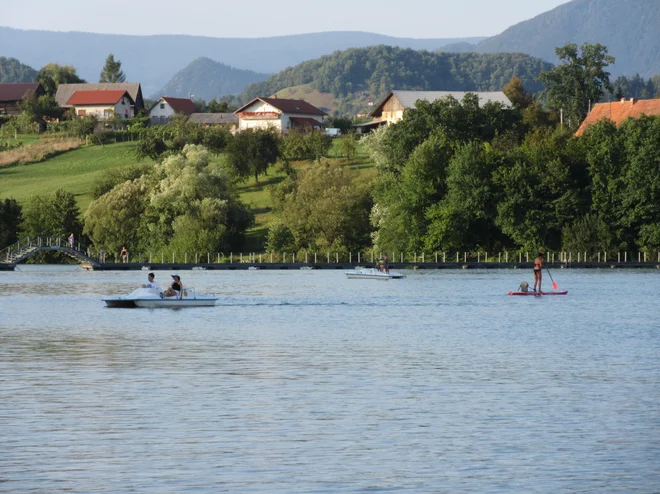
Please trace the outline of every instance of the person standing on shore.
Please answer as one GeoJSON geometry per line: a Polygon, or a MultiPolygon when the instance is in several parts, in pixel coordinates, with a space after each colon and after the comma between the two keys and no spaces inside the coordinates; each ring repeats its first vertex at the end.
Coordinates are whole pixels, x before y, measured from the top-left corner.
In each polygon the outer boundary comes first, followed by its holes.
{"type": "Polygon", "coordinates": [[[68,240],[71,249],[74,249],[74,235],[72,232],[68,238],[68,240]]]}
{"type": "Polygon", "coordinates": [[[542,281],[542,271],[544,259],[543,250],[539,250],[537,258],[534,261],[534,284],[533,289],[536,293],[538,285],[538,292],[542,291],[541,287],[542,281]]]}
{"type": "Polygon", "coordinates": [[[127,263],[128,261],[128,252],[125,246],[121,249],[120,256],[121,258],[123,263],[127,263]]]}

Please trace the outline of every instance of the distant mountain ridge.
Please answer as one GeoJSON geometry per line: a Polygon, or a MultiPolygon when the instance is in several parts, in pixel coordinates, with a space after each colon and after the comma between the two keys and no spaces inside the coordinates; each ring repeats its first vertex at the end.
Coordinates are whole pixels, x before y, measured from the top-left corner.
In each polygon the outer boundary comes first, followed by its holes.
{"type": "Polygon", "coordinates": [[[484,38],[447,38],[429,39],[399,38],[364,32],[331,32],[261,38],[219,38],[179,35],[163,35],[145,36],[96,34],[92,33],[21,30],[0,26],[0,55],[17,58],[23,63],[39,68],[50,62],[76,66],[79,76],[90,81],[97,81],[108,53],[113,53],[120,62],[128,80],[141,82],[146,95],[151,94],[161,89],[183,67],[199,57],[206,57],[238,69],[251,70],[260,73],[276,73],[285,68],[339,50],[383,44],[418,49],[437,50],[449,44],[466,42],[474,44],[484,38]]]}
{"type": "Polygon", "coordinates": [[[153,94],[150,98],[155,99],[164,96],[183,97],[187,98],[192,94],[194,99],[200,98],[208,102],[214,98],[218,99],[226,95],[241,93],[248,84],[262,81],[267,79],[270,75],[247,70],[237,69],[210,59],[206,57],[201,57],[196,59],[183,69],[176,73],[163,89],[153,94]]]}
{"type": "Polygon", "coordinates": [[[511,52],[521,52],[556,63],[555,48],[570,43],[598,43],[607,46],[609,54],[615,57],[616,63],[608,68],[613,76],[624,75],[631,76],[637,72],[645,78],[660,73],[660,0],[574,0],[531,19],[512,26],[499,35],[491,37],[477,44],[476,51],[480,53],[511,52]]]}

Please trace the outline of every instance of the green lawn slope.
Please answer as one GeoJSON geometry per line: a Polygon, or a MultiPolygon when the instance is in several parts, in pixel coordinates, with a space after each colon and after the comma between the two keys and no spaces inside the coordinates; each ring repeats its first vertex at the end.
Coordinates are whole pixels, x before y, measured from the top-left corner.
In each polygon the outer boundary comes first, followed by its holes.
{"type": "MultiPolygon", "coordinates": [[[[74,194],[81,211],[84,212],[92,200],[91,192],[94,184],[106,170],[140,162],[135,156],[135,142],[126,142],[101,146],[82,147],[36,163],[0,168],[0,199],[13,198],[23,204],[31,195],[50,194],[61,188],[74,194]]],[[[278,171],[273,167],[257,182],[252,178],[239,185],[241,200],[252,208],[256,217],[256,224],[248,233],[248,239],[245,250],[256,252],[262,251],[269,224],[274,218],[270,187],[286,178],[284,172],[278,171]]],[[[369,180],[376,176],[376,168],[362,147],[358,145],[358,155],[349,161],[339,156],[338,142],[336,138],[329,152],[328,160],[337,160],[355,173],[360,180],[369,180]]],[[[314,165],[309,161],[293,161],[291,166],[301,170],[314,165]]]]}
{"type": "Polygon", "coordinates": [[[102,146],[91,146],[79,148],[59,155],[41,162],[18,165],[0,169],[0,199],[13,198],[20,202],[24,202],[29,196],[40,194],[49,194],[61,188],[74,194],[81,210],[84,211],[92,200],[91,194],[92,186],[105,170],[138,162],[134,152],[135,143],[126,142],[102,146]]]}

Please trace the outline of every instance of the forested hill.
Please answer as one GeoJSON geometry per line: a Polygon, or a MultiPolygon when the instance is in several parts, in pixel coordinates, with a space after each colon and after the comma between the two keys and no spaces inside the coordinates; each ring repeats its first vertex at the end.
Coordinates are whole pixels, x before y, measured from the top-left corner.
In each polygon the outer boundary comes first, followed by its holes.
{"type": "Polygon", "coordinates": [[[237,69],[205,57],[201,57],[196,59],[178,73],[167,83],[163,89],[152,95],[152,99],[156,99],[161,96],[182,97],[189,97],[192,93],[195,99],[200,98],[206,101],[230,94],[236,94],[242,92],[249,83],[264,81],[270,75],[247,70],[237,69]]]}
{"type": "Polygon", "coordinates": [[[569,43],[599,43],[607,47],[610,55],[615,57],[616,63],[608,69],[613,76],[639,74],[646,78],[660,72],[660,0],[574,0],[527,21],[512,26],[499,35],[486,39],[477,45],[476,51],[482,53],[505,52],[519,52],[529,54],[553,62],[557,61],[554,48],[569,43]]]}
{"type": "Polygon", "coordinates": [[[330,93],[337,98],[356,97],[366,94],[375,99],[385,96],[391,89],[477,91],[499,91],[514,75],[520,77],[528,91],[537,92],[543,88],[535,79],[543,71],[551,68],[550,64],[539,59],[519,54],[436,53],[381,45],[373,47],[340,51],[288,68],[260,83],[249,85],[240,97],[242,103],[255,97],[271,95],[284,88],[309,84],[312,88],[324,93],[330,93]]]}
{"type": "Polygon", "coordinates": [[[37,71],[31,67],[21,63],[18,59],[0,56],[0,83],[10,83],[31,82],[36,81],[37,71]]]}

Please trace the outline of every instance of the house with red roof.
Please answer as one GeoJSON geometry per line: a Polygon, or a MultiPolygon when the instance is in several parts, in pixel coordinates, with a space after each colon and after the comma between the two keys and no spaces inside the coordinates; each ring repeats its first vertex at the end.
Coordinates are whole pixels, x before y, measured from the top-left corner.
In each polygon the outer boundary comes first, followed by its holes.
{"type": "Polygon", "coordinates": [[[307,131],[323,128],[323,118],[326,113],[303,100],[298,100],[275,98],[265,98],[257,97],[234,112],[238,119],[238,131],[254,128],[273,128],[285,135],[292,129],[307,131]]]}
{"type": "Polygon", "coordinates": [[[632,97],[629,101],[624,98],[619,101],[604,103],[599,103],[595,105],[575,133],[576,138],[580,136],[591,126],[604,119],[609,119],[618,127],[624,121],[629,118],[638,118],[643,115],[652,116],[660,116],[660,99],[642,100],[636,100],[632,97]]]}
{"type": "Polygon", "coordinates": [[[34,94],[38,96],[45,94],[41,84],[37,82],[29,83],[0,83],[0,114],[17,115],[21,113],[21,102],[34,94]]]}
{"type": "Polygon", "coordinates": [[[186,98],[176,98],[165,96],[159,99],[151,108],[149,112],[151,123],[153,125],[165,124],[170,121],[172,117],[178,114],[188,116],[198,111],[192,99],[186,98]]]}
{"type": "Polygon", "coordinates": [[[67,100],[66,104],[73,108],[76,116],[83,117],[94,116],[101,121],[110,119],[117,115],[125,119],[134,118],[134,102],[127,90],[78,90],[73,93],[71,97],[67,100]]]}

